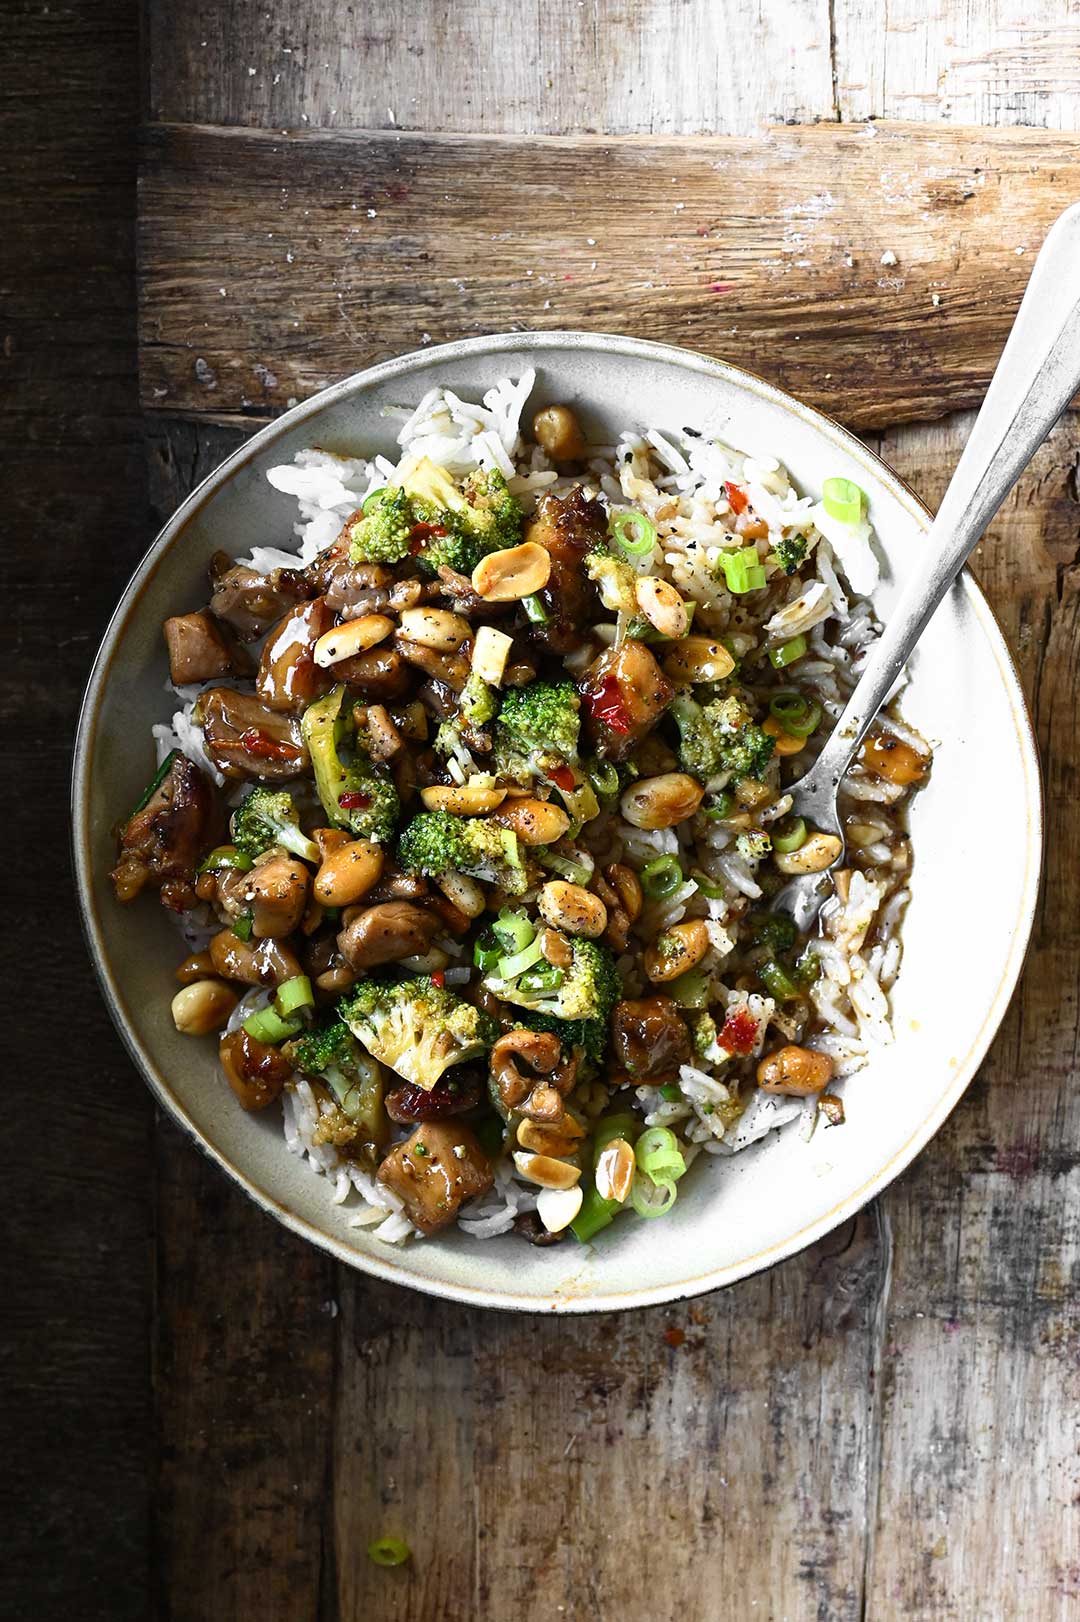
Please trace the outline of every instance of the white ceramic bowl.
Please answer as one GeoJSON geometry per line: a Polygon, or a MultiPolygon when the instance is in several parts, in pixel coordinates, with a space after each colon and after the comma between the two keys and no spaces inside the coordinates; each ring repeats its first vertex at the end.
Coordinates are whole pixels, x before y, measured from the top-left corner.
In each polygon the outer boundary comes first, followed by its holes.
{"type": "Polygon", "coordinates": [[[937,747],[931,782],[915,800],[912,821],[915,867],[902,970],[894,994],[896,1042],[846,1085],[847,1124],[804,1141],[791,1129],[725,1162],[703,1157],[684,1182],[675,1211],[661,1223],[621,1222],[588,1249],[571,1240],[543,1250],[510,1236],[479,1243],[458,1232],[398,1249],[350,1227],[350,1205],[331,1205],[327,1183],[285,1149],[277,1109],[256,1117],[241,1112],[220,1075],[214,1046],[179,1036],[168,1018],[178,935],[151,899],[122,910],[111,896],[112,828],[146,782],[152,763],[149,728],[171,712],[160,624],[167,615],[203,604],[207,559],[217,547],[235,554],[290,537],[295,505],[268,486],[264,471],[311,444],[342,453],[393,452],[395,422],[379,415],[385,405],[413,404],[436,382],[475,398],[501,376],[537,368],[536,403],[569,400],[599,441],[628,426],[678,427],[729,420],[740,445],[767,448],[783,459],[798,487],[817,493],[829,474],[848,475],[864,488],[888,568],[876,600],[884,616],[920,552],[930,515],[898,477],[842,428],[752,375],[703,356],[628,338],[571,333],[510,335],[473,340],[408,355],[348,379],[297,407],[249,441],[194,492],[157,538],[123,595],[94,666],[80,722],[74,768],[73,821],[78,881],[92,955],[114,1020],[157,1099],[265,1210],[339,1258],[378,1276],[461,1301],[504,1308],[585,1311],[664,1302],[715,1289],[793,1254],[850,1216],[901,1172],[941,1125],[977,1069],[1010,1000],[1031,929],[1041,861],[1041,794],[1037,752],[1020,685],[999,628],[973,578],[965,575],[934,618],[911,665],[903,713],[937,747]]]}

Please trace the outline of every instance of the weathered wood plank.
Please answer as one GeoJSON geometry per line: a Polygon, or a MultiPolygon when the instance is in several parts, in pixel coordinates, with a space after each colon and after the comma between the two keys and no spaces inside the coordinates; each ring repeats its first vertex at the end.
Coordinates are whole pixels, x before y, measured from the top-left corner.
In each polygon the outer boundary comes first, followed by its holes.
{"type": "Polygon", "coordinates": [[[345,8],[332,0],[228,0],[192,0],[183,6],[151,0],[146,6],[151,117],[161,121],[233,124],[258,127],[417,128],[470,133],[651,132],[670,134],[749,131],[763,124],[833,116],[828,0],[771,0],[766,7],[747,0],[680,0],[620,0],[618,7],[577,0],[552,0],[543,7],[486,0],[454,5],[444,0],[375,0],[345,8]]]}
{"type": "Polygon", "coordinates": [[[441,339],[509,328],[612,328],[686,344],[739,361],[857,426],[935,417],[979,398],[1002,346],[1036,248],[1052,219],[1080,190],[1080,142],[1039,132],[945,131],[918,126],[821,127],[773,131],[759,140],[518,140],[370,134],[299,136],[169,127],[149,132],[142,183],[142,388],[148,408],[220,418],[243,412],[257,419],[366,363],[441,339]]]}

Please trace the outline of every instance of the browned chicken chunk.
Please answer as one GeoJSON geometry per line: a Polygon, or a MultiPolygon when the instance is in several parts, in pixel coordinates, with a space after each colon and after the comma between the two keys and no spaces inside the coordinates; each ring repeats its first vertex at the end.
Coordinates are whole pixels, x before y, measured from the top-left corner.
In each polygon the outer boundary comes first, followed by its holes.
{"type": "Polygon", "coordinates": [[[164,772],[145,804],[133,814],[120,833],[118,862],[111,875],[118,901],[130,902],[146,887],[157,888],[163,905],[180,912],[195,905],[194,881],[196,864],[213,835],[218,814],[213,789],[205,774],[184,756],[176,752],[166,761],[164,772]]]}
{"type": "Polygon", "coordinates": [[[212,593],[209,609],[215,617],[230,626],[241,642],[257,640],[296,603],[316,594],[301,571],[289,569],[274,570],[270,575],[263,575],[244,565],[236,564],[223,552],[216,552],[210,561],[209,576],[212,593]]]}
{"type": "Polygon", "coordinates": [[[649,649],[639,641],[629,638],[619,649],[606,649],[588,669],[580,686],[588,733],[599,753],[618,762],[630,757],[673,699],[675,691],[661,671],[649,649]]]}
{"type": "Polygon", "coordinates": [[[230,640],[206,610],[167,618],[162,626],[169,658],[171,680],[178,685],[205,682],[226,674],[249,675],[253,666],[250,657],[230,640]]]}
{"type": "Polygon", "coordinates": [[[197,712],[204,726],[207,751],[217,767],[227,777],[277,781],[298,777],[309,769],[309,755],[302,741],[299,719],[273,711],[256,697],[218,686],[200,696],[197,712]]]}
{"type": "Polygon", "coordinates": [[[266,1108],[277,1099],[292,1072],[288,1062],[277,1048],[257,1041],[242,1029],[222,1038],[219,1047],[219,1056],[231,1089],[245,1110],[258,1111],[266,1108]]]}
{"type": "Polygon", "coordinates": [[[255,684],[258,697],[274,711],[300,715],[309,703],[329,690],[335,679],[334,672],[316,665],[313,654],[316,641],[335,624],[335,616],[323,597],[296,606],[272,629],[263,648],[255,684]]]}
{"type": "Polygon", "coordinates": [[[619,1001],[613,1010],[611,1028],[614,1056],[626,1073],[636,1081],[646,1081],[675,1074],[680,1065],[691,1062],[691,1044],[688,1030],[676,1002],[669,996],[659,996],[619,1001]]]}
{"type": "Polygon", "coordinates": [[[431,1234],[453,1222],[464,1202],[491,1189],[494,1180],[489,1160],[472,1131],[451,1121],[423,1121],[406,1141],[393,1149],[380,1166],[377,1179],[401,1199],[408,1219],[425,1234],[431,1234]]]}
{"type": "Polygon", "coordinates": [[[597,601],[595,587],[584,571],[584,555],[607,534],[607,514],[602,505],[577,488],[564,499],[549,495],[540,497],[534,518],[525,530],[524,541],[542,544],[551,559],[551,575],[538,595],[548,615],[547,622],[533,627],[529,636],[542,647],[563,655],[583,645],[583,630],[595,616],[597,601]]]}

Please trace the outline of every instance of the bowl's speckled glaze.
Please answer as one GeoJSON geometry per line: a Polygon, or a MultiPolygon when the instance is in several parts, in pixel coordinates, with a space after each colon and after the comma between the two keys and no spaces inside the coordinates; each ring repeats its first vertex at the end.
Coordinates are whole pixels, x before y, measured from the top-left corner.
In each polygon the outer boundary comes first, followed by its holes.
{"type": "Polygon", "coordinates": [[[277,1110],[258,1118],[241,1112],[220,1075],[214,1044],[178,1036],[168,1014],[179,937],[150,899],[122,911],[108,887],[113,826],[145,785],[153,763],[149,726],[171,713],[161,622],[170,613],[202,606],[207,558],[218,548],[241,555],[254,544],[288,544],[295,506],[266,483],[265,470],[310,444],[347,454],[393,451],[395,423],[379,414],[387,405],[414,404],[431,385],[443,382],[468,398],[530,364],[538,370],[534,402],[570,401],[596,439],[611,439],[625,426],[709,426],[784,460],[798,486],[816,491],[829,474],[849,475],[864,488],[888,568],[875,600],[884,616],[920,551],[930,515],[898,477],[840,427],[746,372],[693,353],[612,335],[506,334],[407,355],[346,380],[297,407],[249,441],[187,500],[155,541],[121,599],[94,665],[79,726],[73,780],[74,858],[88,941],[107,1003],[134,1059],[160,1102],[266,1211],[343,1260],[384,1278],[473,1304],[516,1309],[586,1311],[659,1303],[715,1289],[793,1254],[843,1221],[907,1167],[954,1107],[986,1052],[1018,979],[1034,914],[1042,847],[1041,789],[1036,745],[1018,680],[997,624],[974,580],[965,574],[934,618],[911,664],[903,714],[936,745],[932,781],[914,803],[912,830],[916,861],[903,968],[894,992],[896,1041],[846,1084],[847,1124],[802,1143],[796,1130],[778,1135],[729,1161],[703,1160],[688,1175],[673,1214],[660,1223],[620,1222],[588,1250],[572,1241],[538,1251],[509,1236],[480,1244],[455,1231],[436,1240],[388,1248],[350,1224],[350,1205],[332,1206],[327,1183],[286,1151],[277,1110]]]}

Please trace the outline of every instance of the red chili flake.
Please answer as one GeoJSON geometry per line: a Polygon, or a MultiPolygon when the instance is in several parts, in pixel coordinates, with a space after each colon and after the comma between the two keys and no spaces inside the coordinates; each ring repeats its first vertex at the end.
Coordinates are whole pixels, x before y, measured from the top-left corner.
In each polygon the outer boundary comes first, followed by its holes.
{"type": "Polygon", "coordinates": [[[685,1331],[680,1328],[675,1326],[671,1326],[664,1330],[663,1337],[667,1344],[673,1349],[677,1349],[683,1345],[686,1338],[685,1331]]]}
{"type": "Polygon", "coordinates": [[[432,973],[430,977],[433,984],[440,989],[445,986],[445,971],[438,970],[432,973]]]}
{"type": "Polygon", "coordinates": [[[244,731],[238,740],[241,748],[247,753],[257,758],[284,760],[299,759],[302,754],[302,750],[293,745],[273,738],[259,729],[251,728],[244,731]]]}
{"type": "Polygon", "coordinates": [[[749,499],[747,493],[739,486],[731,482],[725,482],[725,491],[730,505],[735,515],[740,515],[749,506],[749,499]]]}
{"type": "Polygon", "coordinates": [[[339,807],[344,810],[365,809],[369,808],[372,802],[370,794],[362,791],[348,791],[337,796],[339,807]]]}
{"type": "Polygon", "coordinates": [[[719,1045],[731,1054],[744,1056],[753,1052],[758,1038],[758,1021],[745,1005],[736,1008],[727,1016],[718,1038],[719,1045]]]}
{"type": "Polygon", "coordinates": [[[424,522],[420,522],[412,526],[410,531],[409,548],[410,554],[414,556],[423,550],[424,542],[432,536],[444,537],[448,532],[446,526],[424,522]]]}
{"type": "Polygon", "coordinates": [[[624,702],[621,687],[616,677],[607,674],[598,689],[586,695],[586,703],[593,718],[605,725],[612,731],[625,734],[632,730],[632,723],[624,702]]]}
{"type": "Polygon", "coordinates": [[[559,766],[549,772],[549,778],[564,792],[569,793],[573,791],[576,785],[573,771],[568,766],[559,766]]]}

